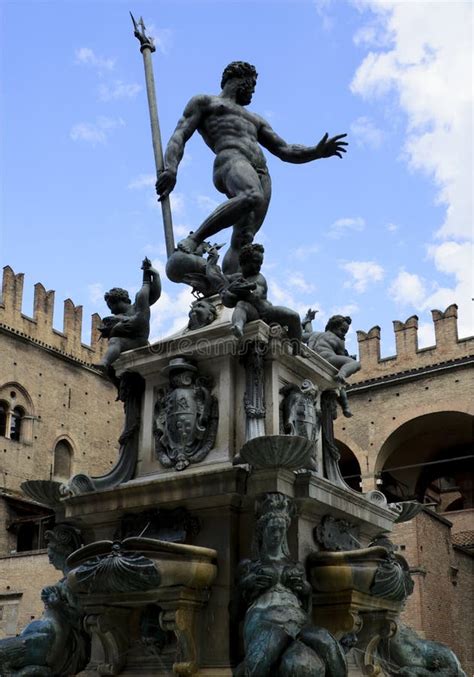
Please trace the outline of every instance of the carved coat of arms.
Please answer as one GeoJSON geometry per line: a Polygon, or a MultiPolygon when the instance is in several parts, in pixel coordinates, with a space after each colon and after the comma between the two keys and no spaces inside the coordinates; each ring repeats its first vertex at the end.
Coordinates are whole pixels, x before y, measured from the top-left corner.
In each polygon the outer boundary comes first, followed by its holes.
{"type": "Polygon", "coordinates": [[[321,413],[318,403],[318,388],[307,378],[300,386],[289,384],[284,386],[279,390],[283,397],[281,409],[282,433],[287,434],[300,436],[313,441],[318,440],[321,423],[321,413]]]}
{"type": "Polygon", "coordinates": [[[202,461],[213,447],[217,431],[218,415],[218,401],[211,393],[212,383],[210,379],[198,375],[197,367],[183,358],[174,358],[164,371],[169,377],[169,387],[160,391],[155,406],[154,434],[156,455],[161,464],[167,468],[173,467],[177,470],[184,470],[189,464],[202,461]]]}

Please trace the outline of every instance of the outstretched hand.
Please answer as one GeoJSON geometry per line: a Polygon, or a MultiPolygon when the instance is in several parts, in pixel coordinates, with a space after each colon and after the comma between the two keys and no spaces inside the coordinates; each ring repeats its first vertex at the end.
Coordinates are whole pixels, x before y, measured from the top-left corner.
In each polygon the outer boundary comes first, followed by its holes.
{"type": "Polygon", "coordinates": [[[318,310],[314,310],[310,308],[309,308],[303,320],[303,324],[314,320],[318,310]]]}
{"type": "Polygon", "coordinates": [[[344,156],[341,154],[346,152],[345,146],[349,143],[339,140],[346,137],[348,134],[343,134],[337,135],[329,139],[328,137],[328,133],[326,133],[317,145],[316,150],[319,158],[327,158],[335,155],[341,158],[344,156]]]}
{"type": "Polygon", "coordinates": [[[164,169],[160,174],[157,180],[155,185],[156,191],[159,197],[159,201],[161,201],[170,195],[176,184],[176,180],[177,176],[175,171],[168,169],[164,169]]]}

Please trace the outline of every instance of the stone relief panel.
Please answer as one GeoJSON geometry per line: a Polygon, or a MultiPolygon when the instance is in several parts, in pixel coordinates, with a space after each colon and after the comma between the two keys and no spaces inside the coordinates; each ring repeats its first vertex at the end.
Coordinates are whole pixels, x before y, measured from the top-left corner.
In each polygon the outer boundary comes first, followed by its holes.
{"type": "Polygon", "coordinates": [[[280,429],[282,434],[294,435],[304,437],[312,441],[317,441],[319,437],[321,425],[321,411],[319,403],[319,389],[309,379],[305,379],[300,386],[293,384],[287,384],[280,388],[280,393],[283,397],[280,407],[280,429]]]}

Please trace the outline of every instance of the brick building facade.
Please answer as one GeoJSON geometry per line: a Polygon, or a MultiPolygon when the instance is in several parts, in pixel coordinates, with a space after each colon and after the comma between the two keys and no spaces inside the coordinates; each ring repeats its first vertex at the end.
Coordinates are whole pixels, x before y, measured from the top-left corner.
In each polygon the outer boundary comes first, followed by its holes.
{"type": "Polygon", "coordinates": [[[436,341],[434,346],[418,350],[417,330],[418,319],[415,315],[403,322],[395,321],[396,356],[380,358],[380,327],[373,327],[369,332],[357,331],[362,370],[352,377],[349,393],[353,418],[338,417],[335,426],[335,434],[342,453],[342,470],[347,482],[354,488],[366,491],[375,488],[382,490],[390,501],[416,499],[430,506],[411,522],[397,526],[393,538],[413,569],[415,591],[408,601],[404,620],[425,637],[446,643],[456,651],[467,674],[474,674],[474,662],[470,620],[474,609],[473,584],[474,543],[473,464],[474,376],[474,338],[459,339],[457,332],[457,306],[451,305],[443,312],[432,310],[436,341]]]}
{"type": "Polygon", "coordinates": [[[53,329],[54,292],[45,290],[42,284],[35,284],[33,319],[22,314],[23,274],[15,274],[9,266],[4,269],[0,313],[0,518],[3,527],[0,531],[0,637],[17,632],[31,617],[40,614],[42,609],[39,592],[44,585],[55,582],[59,574],[47,562],[44,533],[53,523],[53,513],[27,499],[20,490],[20,483],[27,479],[66,479],[79,471],[100,476],[115,462],[123,416],[121,404],[116,402],[116,389],[91,366],[99,360],[107,344],[97,341],[99,315],[92,316],[92,342],[90,346],[81,343],[82,308],[73,304],[69,299],[64,302],[64,331],[53,329]]]}

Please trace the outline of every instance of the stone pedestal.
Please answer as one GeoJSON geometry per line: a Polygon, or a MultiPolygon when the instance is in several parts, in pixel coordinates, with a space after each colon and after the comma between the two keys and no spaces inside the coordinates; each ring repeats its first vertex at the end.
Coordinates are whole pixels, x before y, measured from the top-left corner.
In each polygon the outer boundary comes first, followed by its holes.
{"type": "MultiPolygon", "coordinates": [[[[174,525],[187,545],[202,547],[216,551],[216,577],[205,591],[187,586],[158,587],[138,596],[82,594],[87,626],[93,639],[92,660],[85,674],[140,674],[139,669],[158,675],[179,674],[224,677],[243,659],[238,616],[235,612],[235,571],[240,560],[251,557],[255,521],[254,508],[256,498],[265,492],[280,492],[294,499],[297,513],[288,533],[291,557],[304,563],[309,554],[321,548],[313,532],[327,514],[349,523],[361,546],[366,546],[378,533],[390,531],[396,516],[379,495],[365,496],[346,487],[342,480],[333,481],[338,466],[332,462],[333,478],[325,477],[324,438],[320,427],[314,430],[313,443],[316,470],[296,471],[279,467],[253,469],[248,465],[233,465],[234,459],[249,438],[282,434],[281,389],[289,385],[299,386],[308,379],[317,389],[317,407],[322,395],[338,387],[333,380],[334,368],[303,345],[301,355],[294,356],[282,330],[259,321],[248,324],[243,341],[239,344],[229,331],[229,317],[221,308],[218,320],[208,327],[176,336],[154,345],[123,354],[116,366],[119,377],[128,372],[138,373],[144,381],[136,470],[132,479],[111,488],[72,496],[64,500],[65,518],[80,528],[87,543],[117,539],[130,515],[138,520],[154,511],[152,521],[179,508],[194,520],[196,527],[188,531],[185,525],[174,525]],[[204,379],[211,396],[217,399],[218,413],[212,447],[203,459],[180,470],[163,466],[157,458],[157,411],[164,392],[170,389],[170,367],[178,357],[195,367],[195,376],[204,379]],[[155,656],[137,652],[139,615],[149,603],[160,608],[159,625],[169,640],[155,656]]],[[[340,632],[350,626],[355,600],[341,604],[340,627],[335,628],[330,605],[316,603],[314,622],[340,632]]]]}

